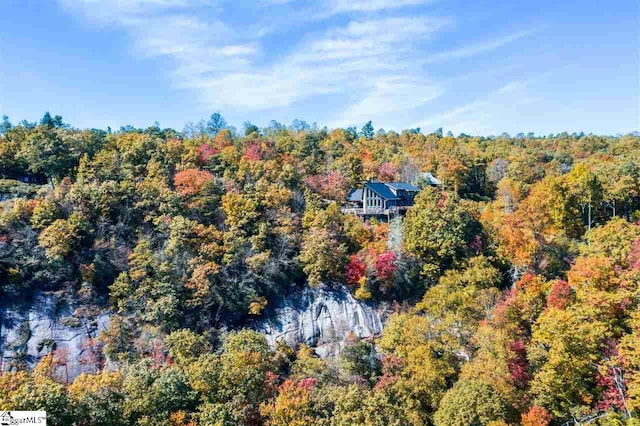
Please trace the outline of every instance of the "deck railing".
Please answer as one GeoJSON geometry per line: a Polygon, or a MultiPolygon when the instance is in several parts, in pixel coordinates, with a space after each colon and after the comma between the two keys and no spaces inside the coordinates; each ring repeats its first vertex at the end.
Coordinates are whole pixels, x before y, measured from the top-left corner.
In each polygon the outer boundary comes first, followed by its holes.
{"type": "Polygon", "coordinates": [[[389,208],[389,209],[368,207],[366,209],[358,207],[345,207],[341,208],[342,213],[356,215],[360,216],[367,215],[393,215],[397,214],[399,210],[405,210],[409,207],[404,206],[399,208],[394,206],[389,208]]]}

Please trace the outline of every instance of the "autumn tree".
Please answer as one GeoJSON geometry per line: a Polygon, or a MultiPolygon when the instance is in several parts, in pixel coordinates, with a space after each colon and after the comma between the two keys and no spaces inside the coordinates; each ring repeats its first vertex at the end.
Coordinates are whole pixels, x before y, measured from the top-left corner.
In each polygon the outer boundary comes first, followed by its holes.
{"type": "Polygon", "coordinates": [[[449,193],[441,193],[435,189],[425,188],[416,198],[414,208],[408,211],[404,227],[404,242],[407,251],[418,258],[423,263],[422,272],[424,276],[433,279],[457,259],[463,257],[469,242],[477,230],[474,220],[461,204],[457,197],[449,193]]]}
{"type": "Polygon", "coordinates": [[[452,389],[445,394],[434,417],[434,424],[438,426],[450,425],[455,426],[472,425],[488,425],[491,421],[503,420],[507,418],[509,409],[491,384],[483,381],[471,379],[457,382],[452,389]]]}

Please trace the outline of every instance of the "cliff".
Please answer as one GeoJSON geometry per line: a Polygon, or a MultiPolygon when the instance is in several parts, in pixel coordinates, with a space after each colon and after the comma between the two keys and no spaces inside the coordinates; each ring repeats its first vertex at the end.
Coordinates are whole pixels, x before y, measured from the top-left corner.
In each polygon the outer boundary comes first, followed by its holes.
{"type": "Polygon", "coordinates": [[[273,309],[266,319],[261,321],[254,327],[265,335],[270,345],[275,346],[277,340],[281,340],[294,347],[300,343],[316,348],[316,352],[321,356],[335,356],[350,333],[354,333],[357,337],[364,338],[379,335],[382,331],[384,322],[388,313],[388,307],[383,305],[379,306],[358,300],[344,287],[330,288],[313,288],[305,287],[302,291],[285,298],[273,309]]]}
{"type": "Polygon", "coordinates": [[[16,366],[33,366],[45,355],[55,349],[60,363],[58,373],[63,377],[72,378],[84,372],[95,371],[97,360],[96,343],[93,339],[108,325],[109,316],[106,312],[90,316],[74,316],[74,308],[69,305],[56,293],[36,293],[32,299],[15,301],[3,300],[0,304],[0,370],[9,370],[16,366]]]}
{"type": "MultiPolygon", "coordinates": [[[[31,300],[10,301],[6,300],[0,302],[0,370],[9,370],[17,366],[33,366],[45,355],[55,349],[59,363],[57,372],[61,377],[71,379],[84,372],[93,372],[99,363],[99,345],[94,339],[108,326],[110,315],[105,311],[98,311],[91,315],[80,315],[56,293],[36,293],[31,300]]],[[[336,356],[350,332],[363,339],[380,334],[387,314],[385,306],[378,306],[355,299],[346,288],[307,288],[283,299],[260,320],[253,324],[253,328],[263,333],[270,345],[275,346],[279,339],[294,347],[302,343],[314,348],[320,356],[336,356]]]]}

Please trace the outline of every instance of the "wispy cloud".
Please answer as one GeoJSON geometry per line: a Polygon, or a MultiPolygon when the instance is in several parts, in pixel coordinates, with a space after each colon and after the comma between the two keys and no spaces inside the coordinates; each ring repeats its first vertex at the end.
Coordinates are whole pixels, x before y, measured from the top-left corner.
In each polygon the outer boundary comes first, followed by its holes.
{"type": "MultiPolygon", "coordinates": [[[[189,80],[191,87],[201,90],[206,99],[214,98],[228,106],[238,108],[264,109],[286,106],[313,96],[348,91],[360,98],[381,87],[392,78],[409,81],[418,78],[401,55],[408,55],[412,46],[406,41],[421,39],[444,24],[440,22],[407,18],[393,18],[351,22],[345,27],[315,34],[296,48],[293,52],[270,65],[257,70],[246,68],[214,78],[207,74],[191,75],[189,80]],[[393,33],[383,32],[382,28],[398,28],[393,33]]],[[[362,101],[357,101],[355,108],[362,101]]]]}
{"type": "MultiPolygon", "coordinates": [[[[247,112],[284,108],[325,95],[341,95],[343,104],[326,118],[334,125],[354,124],[371,118],[382,124],[389,114],[412,110],[428,103],[445,93],[445,85],[428,77],[424,69],[424,45],[436,34],[452,26],[453,18],[426,15],[424,11],[420,13],[406,13],[411,8],[431,1],[427,0],[325,0],[319,13],[323,20],[321,25],[310,25],[311,30],[304,30],[275,57],[271,56],[272,50],[266,49],[264,38],[288,30],[278,25],[239,24],[235,19],[224,19],[230,5],[222,0],[57,0],[71,13],[91,23],[121,29],[131,38],[134,51],[137,55],[165,57],[169,66],[168,74],[174,87],[194,92],[203,109],[247,112]]],[[[498,39],[430,56],[427,61],[443,61],[485,53],[526,36],[531,32],[522,32],[498,39]]],[[[294,8],[288,0],[262,0],[251,5],[255,8],[294,8]]]]}
{"type": "Polygon", "coordinates": [[[470,45],[447,51],[433,54],[427,58],[426,62],[432,63],[439,62],[446,62],[454,59],[458,59],[475,56],[493,51],[499,48],[535,33],[535,30],[530,30],[513,33],[502,37],[489,40],[480,43],[470,44],[470,45]]]}
{"type": "Polygon", "coordinates": [[[493,127],[488,123],[495,123],[498,119],[509,120],[514,114],[518,116],[518,109],[524,105],[528,105],[539,100],[531,95],[530,86],[537,80],[547,77],[551,74],[547,72],[536,78],[531,79],[515,80],[505,84],[479,98],[434,115],[422,120],[416,127],[427,129],[434,129],[440,127],[458,133],[463,132],[473,134],[481,134],[494,133],[504,131],[493,127]]]}
{"type": "Polygon", "coordinates": [[[372,90],[360,100],[352,104],[335,119],[328,124],[333,127],[344,127],[366,122],[373,119],[376,124],[384,126],[389,124],[389,117],[396,118],[395,114],[417,108],[431,102],[444,94],[444,88],[433,82],[422,80],[410,80],[400,77],[390,77],[377,80],[372,90]]]}
{"type": "Polygon", "coordinates": [[[172,12],[188,10],[196,6],[211,5],[212,3],[207,0],[109,0],[105,1],[99,0],[57,0],[61,5],[71,12],[77,14],[94,23],[106,24],[125,23],[132,18],[172,12]]]}
{"type": "MultiPolygon", "coordinates": [[[[131,2],[123,0],[61,0],[68,9],[88,19],[97,19],[102,23],[110,23],[122,28],[132,37],[137,52],[148,55],[168,57],[172,63],[172,79],[177,86],[194,90],[206,107],[217,108],[225,107],[250,110],[284,107],[316,95],[352,90],[363,100],[370,92],[379,93],[393,81],[423,81],[410,66],[407,58],[415,54],[415,44],[447,25],[448,19],[428,17],[397,17],[350,20],[346,24],[309,34],[285,56],[270,63],[262,57],[259,37],[246,37],[240,28],[232,28],[214,16],[192,13],[186,0],[135,0],[131,2]]],[[[391,7],[390,2],[375,0],[371,2],[350,2],[348,7],[354,10],[366,7],[377,9],[391,7]]],[[[355,112],[362,111],[365,106],[360,100],[350,107],[355,112]]],[[[411,97],[415,99],[429,99],[433,90],[429,89],[429,94],[411,97]]],[[[347,3],[338,1],[334,7],[347,10],[347,3]]],[[[393,8],[418,1],[403,0],[393,8]]]]}
{"type": "Polygon", "coordinates": [[[392,9],[397,9],[409,6],[414,6],[431,2],[428,0],[334,0],[333,9],[334,12],[354,12],[352,11],[368,12],[392,9]]]}

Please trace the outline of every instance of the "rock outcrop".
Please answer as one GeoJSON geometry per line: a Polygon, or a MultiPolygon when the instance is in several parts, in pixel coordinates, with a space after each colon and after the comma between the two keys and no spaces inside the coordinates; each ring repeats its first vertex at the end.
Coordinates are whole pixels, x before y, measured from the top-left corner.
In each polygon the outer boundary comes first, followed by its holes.
{"type": "Polygon", "coordinates": [[[59,365],[58,374],[65,378],[71,379],[84,372],[95,371],[100,361],[94,338],[108,325],[109,315],[105,312],[90,317],[84,316],[80,318],[73,315],[74,308],[65,303],[56,293],[38,293],[29,301],[12,302],[4,301],[0,304],[0,368],[7,371],[15,366],[25,366],[33,367],[45,354],[55,351],[59,365]]]}
{"type": "MultiPolygon", "coordinates": [[[[105,311],[90,315],[80,315],[56,293],[37,293],[31,300],[18,302],[0,301],[0,371],[25,366],[32,367],[46,354],[54,351],[58,360],[57,374],[63,379],[71,380],[82,373],[95,371],[101,363],[99,346],[94,339],[108,326],[110,315],[105,311]]],[[[351,333],[361,338],[379,335],[382,331],[387,314],[385,307],[356,300],[345,287],[312,289],[307,288],[284,298],[261,320],[252,327],[265,334],[270,345],[275,347],[277,341],[282,340],[294,347],[302,343],[314,348],[320,356],[336,356],[351,333]]]]}
{"type": "Polygon", "coordinates": [[[296,346],[301,343],[314,347],[320,356],[331,356],[336,355],[347,338],[352,333],[361,338],[379,335],[382,331],[384,322],[388,313],[385,306],[378,306],[355,299],[351,293],[344,287],[315,289],[307,288],[282,300],[266,319],[256,324],[255,329],[265,334],[270,345],[274,346],[278,340],[282,340],[291,346],[296,346]]]}

